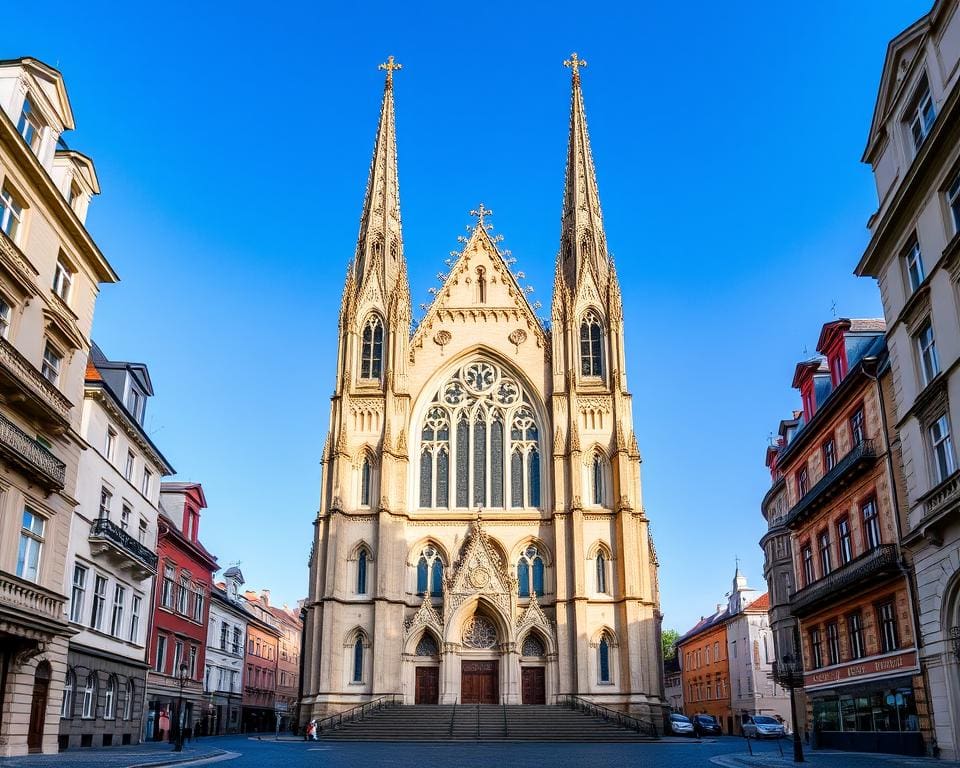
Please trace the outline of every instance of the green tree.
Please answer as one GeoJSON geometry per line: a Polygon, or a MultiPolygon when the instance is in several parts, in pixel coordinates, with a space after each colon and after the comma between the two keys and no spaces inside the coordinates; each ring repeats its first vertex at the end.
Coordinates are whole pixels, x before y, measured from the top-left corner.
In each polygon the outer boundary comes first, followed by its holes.
{"type": "Polygon", "coordinates": [[[674,658],[676,653],[676,649],[675,645],[680,636],[678,631],[674,629],[667,629],[662,631],[661,638],[663,656],[664,660],[669,660],[674,658]]]}

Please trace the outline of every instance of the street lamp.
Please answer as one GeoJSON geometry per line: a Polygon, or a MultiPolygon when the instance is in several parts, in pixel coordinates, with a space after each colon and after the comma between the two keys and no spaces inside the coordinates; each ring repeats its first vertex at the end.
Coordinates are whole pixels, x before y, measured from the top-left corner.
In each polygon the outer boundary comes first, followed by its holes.
{"type": "Polygon", "coordinates": [[[174,751],[179,752],[183,751],[184,739],[183,694],[184,687],[187,677],[188,667],[186,663],[182,663],[179,667],[179,692],[177,712],[177,730],[174,751]]]}

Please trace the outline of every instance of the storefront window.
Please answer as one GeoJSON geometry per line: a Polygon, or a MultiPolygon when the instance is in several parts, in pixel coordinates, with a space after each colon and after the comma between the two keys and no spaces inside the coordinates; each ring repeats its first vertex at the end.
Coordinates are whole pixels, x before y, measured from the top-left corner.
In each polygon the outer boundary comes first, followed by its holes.
{"type": "Polygon", "coordinates": [[[912,687],[899,687],[875,690],[866,695],[829,696],[815,699],[813,703],[815,729],[822,731],[849,731],[894,732],[918,731],[919,727],[912,687]]]}

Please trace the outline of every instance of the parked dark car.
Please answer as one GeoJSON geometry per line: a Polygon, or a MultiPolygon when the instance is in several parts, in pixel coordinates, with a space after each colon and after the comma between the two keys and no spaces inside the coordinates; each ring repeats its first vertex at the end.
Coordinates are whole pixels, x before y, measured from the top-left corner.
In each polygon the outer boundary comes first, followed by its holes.
{"type": "Polygon", "coordinates": [[[722,730],[719,723],[713,716],[704,714],[693,715],[692,720],[694,728],[694,732],[697,737],[701,737],[705,735],[722,735],[722,730]]]}

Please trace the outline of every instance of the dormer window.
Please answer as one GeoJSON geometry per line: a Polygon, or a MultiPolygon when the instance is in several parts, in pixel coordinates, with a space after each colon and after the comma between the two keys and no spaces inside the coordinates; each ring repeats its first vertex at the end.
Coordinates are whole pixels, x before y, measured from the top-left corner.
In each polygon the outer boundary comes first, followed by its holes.
{"type": "Polygon", "coordinates": [[[924,77],[918,87],[916,96],[913,102],[913,107],[908,111],[907,118],[915,150],[919,150],[931,130],[936,117],[935,108],[930,94],[928,80],[924,77]]]}
{"type": "Polygon", "coordinates": [[[17,130],[27,144],[35,154],[38,154],[42,137],[43,123],[33,103],[29,98],[25,98],[17,125],[17,130]]]}
{"type": "Polygon", "coordinates": [[[903,258],[911,294],[915,292],[919,287],[925,278],[921,252],[917,236],[913,235],[903,252],[903,258]]]}
{"type": "Polygon", "coordinates": [[[74,273],[66,262],[62,255],[57,262],[55,270],[52,288],[54,292],[65,302],[69,302],[74,280],[74,273]]]}
{"type": "Polygon", "coordinates": [[[840,384],[846,374],[845,360],[842,349],[837,351],[830,357],[829,364],[831,381],[834,388],[840,384]]]}
{"type": "Polygon", "coordinates": [[[14,243],[18,243],[18,235],[22,224],[23,212],[23,204],[5,184],[0,191],[0,228],[14,243]]]}
{"type": "Polygon", "coordinates": [[[814,404],[812,382],[810,385],[805,387],[801,393],[803,411],[805,419],[809,421],[812,417],[815,409],[814,404]]]}
{"type": "Polygon", "coordinates": [[[131,414],[138,423],[142,423],[142,416],[144,401],[144,396],[136,387],[131,386],[128,392],[127,402],[127,406],[131,414]]]}
{"type": "Polygon", "coordinates": [[[67,204],[74,208],[74,203],[79,197],[81,193],[80,187],[75,182],[71,182],[67,191],[67,204]]]}

